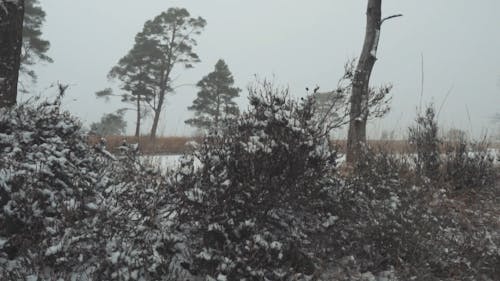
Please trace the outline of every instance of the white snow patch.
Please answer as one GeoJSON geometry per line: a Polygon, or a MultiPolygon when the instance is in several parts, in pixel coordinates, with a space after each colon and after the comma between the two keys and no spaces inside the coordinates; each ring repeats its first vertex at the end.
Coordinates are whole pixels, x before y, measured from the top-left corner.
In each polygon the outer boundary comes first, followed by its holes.
{"type": "Polygon", "coordinates": [[[48,256],[53,255],[57,253],[62,250],[62,242],[59,243],[48,248],[45,253],[45,256],[48,256]]]}
{"type": "Polygon", "coordinates": [[[110,261],[114,264],[116,264],[117,263],[120,256],[120,252],[118,251],[114,252],[113,252],[110,257],[110,261]]]}
{"type": "Polygon", "coordinates": [[[0,237],[0,249],[4,248],[3,247],[8,241],[7,239],[0,237]]]}
{"type": "Polygon", "coordinates": [[[225,275],[221,274],[220,273],[217,277],[217,281],[227,281],[227,277],[225,275]]]}
{"type": "Polygon", "coordinates": [[[32,275],[30,275],[26,277],[26,281],[36,281],[38,280],[38,276],[34,274],[32,275]]]}
{"type": "Polygon", "coordinates": [[[87,203],[86,206],[89,210],[97,210],[98,208],[98,206],[94,203],[87,203]]]}
{"type": "Polygon", "coordinates": [[[335,222],[339,219],[337,218],[339,217],[331,215],[333,216],[329,216],[329,218],[324,222],[323,222],[322,226],[325,228],[327,228],[335,224],[335,222]]]}
{"type": "MultiPolygon", "coordinates": [[[[180,167],[181,163],[182,154],[175,154],[171,155],[153,155],[141,156],[140,159],[142,163],[150,164],[154,167],[159,169],[162,171],[166,172],[174,170],[180,167]]],[[[202,165],[196,158],[194,164],[196,169],[202,165]]]]}

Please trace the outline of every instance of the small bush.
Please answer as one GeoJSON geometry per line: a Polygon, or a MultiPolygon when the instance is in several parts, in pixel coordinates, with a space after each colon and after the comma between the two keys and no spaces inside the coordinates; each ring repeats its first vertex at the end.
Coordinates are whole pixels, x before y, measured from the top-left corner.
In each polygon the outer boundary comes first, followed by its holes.
{"type": "Polygon", "coordinates": [[[417,174],[428,178],[432,180],[436,180],[439,178],[440,156],[440,151],[439,147],[442,141],[438,137],[438,127],[435,115],[435,110],[433,106],[430,106],[426,108],[424,115],[418,115],[416,119],[416,124],[412,127],[409,128],[409,135],[408,139],[411,145],[412,143],[416,149],[416,156],[415,163],[417,174]]]}
{"type": "Polygon", "coordinates": [[[487,150],[487,146],[485,142],[473,143],[468,142],[465,138],[465,134],[456,134],[454,139],[443,143],[437,136],[438,126],[435,116],[434,110],[431,105],[425,110],[425,115],[417,117],[416,124],[409,128],[409,143],[414,146],[416,153],[415,161],[416,178],[420,183],[424,183],[428,180],[431,180],[433,185],[439,188],[444,188],[456,190],[460,189],[481,187],[493,184],[496,177],[496,171],[493,164],[495,159],[487,150]]]}

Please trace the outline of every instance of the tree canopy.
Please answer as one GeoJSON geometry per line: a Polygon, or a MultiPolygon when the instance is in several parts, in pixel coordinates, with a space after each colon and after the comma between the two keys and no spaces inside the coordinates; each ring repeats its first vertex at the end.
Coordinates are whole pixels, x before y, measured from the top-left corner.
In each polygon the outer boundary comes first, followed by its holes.
{"type": "Polygon", "coordinates": [[[154,113],[153,123],[151,130],[151,136],[153,139],[156,135],[160,116],[164,109],[164,103],[166,98],[166,94],[173,91],[172,78],[172,73],[175,66],[180,66],[186,68],[192,68],[195,63],[200,62],[199,56],[194,51],[194,47],[198,44],[194,35],[200,35],[207,22],[201,17],[191,17],[188,11],[183,8],[171,8],[163,12],[152,20],[146,22],[142,32],[138,34],[137,41],[141,44],[151,44],[152,50],[148,57],[148,72],[151,77],[153,82],[154,94],[152,102],[149,103],[154,113]]]}
{"type": "Polygon", "coordinates": [[[39,62],[53,63],[53,59],[47,55],[47,53],[50,47],[50,42],[42,38],[42,28],[46,18],[46,14],[40,5],[39,0],[25,0],[25,11],[23,27],[23,40],[21,58],[21,72],[27,75],[34,80],[37,78],[36,73],[30,67],[39,62]]]}
{"type": "Polygon", "coordinates": [[[120,135],[124,134],[127,124],[123,117],[123,114],[119,113],[110,113],[102,116],[100,122],[94,123],[91,124],[91,132],[101,136],[116,135],[120,135]]]}
{"type": "MultiPolygon", "coordinates": [[[[138,138],[141,128],[141,121],[146,115],[148,111],[145,105],[153,99],[154,81],[149,73],[149,63],[151,58],[155,52],[154,46],[151,41],[140,40],[140,35],[137,35],[134,46],[129,53],[120,59],[117,65],[112,68],[108,75],[108,79],[118,79],[121,83],[121,88],[124,92],[120,94],[116,94],[109,88],[95,93],[98,98],[106,98],[108,101],[111,96],[120,96],[122,102],[128,103],[133,105],[133,109],[136,113],[136,129],[135,134],[138,138]]],[[[124,108],[123,110],[132,109],[130,108],[124,108]]]]}
{"type": "Polygon", "coordinates": [[[127,93],[122,96],[123,101],[135,101],[138,111],[142,104],[146,105],[153,111],[153,121],[151,129],[151,138],[156,136],[160,116],[164,109],[166,95],[173,92],[175,88],[172,84],[172,73],[176,65],[185,68],[192,68],[194,64],[200,61],[199,56],[193,51],[197,43],[195,36],[200,35],[207,22],[202,17],[191,17],[188,11],[183,8],[171,8],[144,24],[143,30],[136,35],[134,46],[118,63],[110,72],[108,77],[122,81],[122,87],[127,93]]]}

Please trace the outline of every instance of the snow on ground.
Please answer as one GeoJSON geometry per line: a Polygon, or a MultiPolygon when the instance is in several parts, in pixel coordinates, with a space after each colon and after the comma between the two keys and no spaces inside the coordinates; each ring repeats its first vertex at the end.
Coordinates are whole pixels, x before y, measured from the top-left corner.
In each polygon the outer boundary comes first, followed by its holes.
{"type": "MultiPolygon", "coordinates": [[[[174,154],[170,155],[151,155],[141,156],[141,160],[144,163],[150,164],[154,167],[158,167],[161,171],[166,172],[171,171],[179,167],[180,163],[180,159],[182,156],[182,154],[174,154]]],[[[500,151],[497,149],[488,149],[488,153],[494,160],[494,164],[499,167],[500,164],[500,151]]],[[[345,155],[339,154],[337,161],[338,164],[341,164],[345,162],[345,155]]]]}
{"type": "Polygon", "coordinates": [[[141,156],[141,162],[158,168],[162,171],[165,172],[171,171],[179,167],[180,163],[180,159],[182,156],[182,154],[174,154],[172,155],[149,155],[141,156]]]}
{"type": "MultiPolygon", "coordinates": [[[[168,155],[145,155],[140,157],[141,162],[143,163],[159,169],[163,173],[167,173],[179,168],[182,154],[172,154],[168,155]]],[[[198,167],[202,164],[195,158],[195,167],[198,167]]]]}
{"type": "MultiPolygon", "coordinates": [[[[173,170],[179,167],[182,154],[173,154],[169,155],[145,155],[140,158],[143,163],[159,168],[163,172],[168,172],[173,170]]],[[[345,155],[339,154],[337,161],[338,164],[341,164],[345,162],[345,155]]],[[[196,165],[199,166],[199,163],[195,163],[196,165]]]]}

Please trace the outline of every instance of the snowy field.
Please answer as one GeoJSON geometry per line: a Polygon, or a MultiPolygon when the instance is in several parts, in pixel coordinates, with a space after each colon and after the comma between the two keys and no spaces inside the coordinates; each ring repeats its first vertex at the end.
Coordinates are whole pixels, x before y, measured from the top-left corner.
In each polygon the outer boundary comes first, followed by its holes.
{"type": "MultiPolygon", "coordinates": [[[[175,154],[171,155],[154,155],[142,156],[141,159],[144,163],[150,164],[154,167],[158,167],[162,171],[166,172],[171,171],[179,167],[180,163],[180,159],[182,156],[182,154],[175,154]]],[[[488,149],[488,154],[493,157],[495,166],[500,166],[500,151],[497,149],[488,149]]],[[[344,163],[345,159],[345,155],[341,154],[338,159],[338,164],[344,163]]],[[[473,154],[471,152],[471,157],[473,154]]]]}
{"type": "Polygon", "coordinates": [[[153,155],[141,156],[141,161],[142,163],[150,165],[154,167],[158,167],[162,172],[168,172],[173,170],[179,167],[180,165],[180,159],[182,156],[182,154],[175,154],[171,155],[153,155]]]}
{"type": "MultiPolygon", "coordinates": [[[[174,154],[172,155],[151,155],[143,156],[142,155],[141,160],[143,163],[152,165],[153,167],[157,167],[161,170],[165,172],[171,171],[179,167],[180,163],[180,159],[182,156],[182,154],[174,154]]],[[[337,159],[338,163],[342,163],[345,161],[345,157],[346,156],[342,155],[337,159]]]]}

